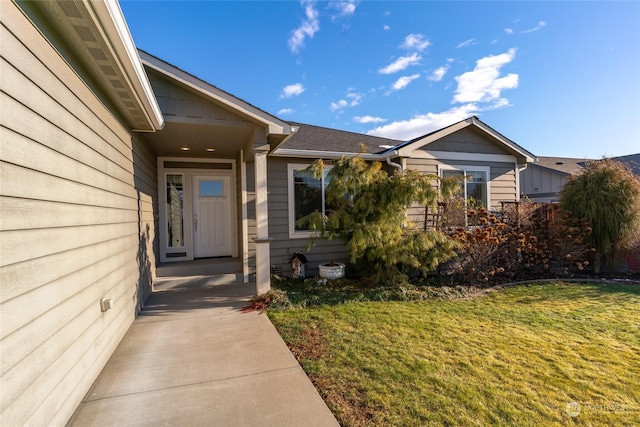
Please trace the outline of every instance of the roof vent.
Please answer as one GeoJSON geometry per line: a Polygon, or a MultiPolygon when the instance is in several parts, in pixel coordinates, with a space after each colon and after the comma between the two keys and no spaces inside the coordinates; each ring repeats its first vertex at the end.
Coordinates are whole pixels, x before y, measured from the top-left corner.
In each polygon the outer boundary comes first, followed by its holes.
{"type": "Polygon", "coordinates": [[[559,161],[554,163],[557,165],[563,165],[566,163],[562,161],[559,161]]]}

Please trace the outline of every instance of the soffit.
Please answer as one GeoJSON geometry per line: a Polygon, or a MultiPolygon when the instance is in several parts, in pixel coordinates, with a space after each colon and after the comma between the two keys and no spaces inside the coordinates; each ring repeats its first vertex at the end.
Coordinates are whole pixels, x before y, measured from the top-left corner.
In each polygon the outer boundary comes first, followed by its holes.
{"type": "Polygon", "coordinates": [[[168,116],[164,127],[161,131],[145,136],[158,156],[176,157],[176,156],[235,159],[240,151],[253,136],[255,127],[253,124],[225,125],[217,125],[206,123],[174,121],[168,116]],[[188,147],[189,151],[183,151],[181,147],[188,147]]]}
{"type": "MultiPolygon", "coordinates": [[[[113,45],[119,41],[114,39],[113,33],[110,39],[96,14],[95,8],[101,6],[99,2],[71,1],[43,1],[35,3],[46,19],[53,24],[59,34],[98,85],[102,92],[119,112],[133,130],[152,132],[162,127],[161,117],[153,111],[157,106],[152,94],[140,94],[142,84],[135,82],[136,77],[131,64],[124,63],[128,58],[119,57],[117,51],[124,48],[113,45]]],[[[110,15],[106,9],[99,12],[103,15],[110,15]]]]}

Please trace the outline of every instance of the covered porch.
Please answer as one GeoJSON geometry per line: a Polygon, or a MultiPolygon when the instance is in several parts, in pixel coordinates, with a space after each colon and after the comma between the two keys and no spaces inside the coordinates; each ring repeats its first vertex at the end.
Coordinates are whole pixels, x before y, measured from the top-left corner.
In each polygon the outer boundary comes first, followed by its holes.
{"type": "Polygon", "coordinates": [[[156,275],[189,275],[189,271],[198,274],[236,274],[245,283],[255,280],[257,295],[270,289],[270,241],[268,233],[267,168],[267,155],[291,134],[291,125],[143,51],[138,51],[163,114],[165,125],[161,131],[147,134],[146,138],[156,153],[158,196],[157,232],[159,264],[156,275]]]}

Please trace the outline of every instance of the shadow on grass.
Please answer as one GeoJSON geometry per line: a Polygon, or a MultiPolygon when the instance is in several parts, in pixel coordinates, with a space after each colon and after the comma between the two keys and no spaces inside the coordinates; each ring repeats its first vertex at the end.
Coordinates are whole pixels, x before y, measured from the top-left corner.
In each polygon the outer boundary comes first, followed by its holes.
{"type": "Polygon", "coordinates": [[[314,279],[301,280],[273,277],[272,282],[272,289],[268,295],[254,299],[251,309],[263,309],[267,307],[275,309],[285,309],[334,305],[357,302],[394,301],[412,301],[465,298],[477,292],[478,288],[466,286],[433,286],[409,284],[380,286],[365,280],[357,280],[339,279],[326,282],[319,282],[314,279]]]}
{"type": "MultiPolygon", "coordinates": [[[[304,280],[273,277],[272,282],[272,290],[267,294],[253,300],[247,310],[269,308],[278,310],[311,307],[330,306],[358,302],[390,302],[468,299],[492,293],[473,286],[456,285],[452,286],[444,285],[441,280],[428,281],[418,284],[408,284],[380,286],[368,281],[340,279],[324,283],[311,279],[304,280]]],[[[553,280],[521,283],[513,285],[502,286],[492,291],[522,292],[522,297],[517,301],[522,304],[532,304],[547,301],[575,300],[577,298],[592,298],[596,300],[607,294],[618,295],[622,298],[629,294],[640,296],[640,284],[623,284],[597,281],[587,282],[569,282],[553,280]],[[543,293],[524,291],[529,288],[545,288],[543,293]],[[566,287],[575,287],[575,292],[566,292],[566,287]]]]}

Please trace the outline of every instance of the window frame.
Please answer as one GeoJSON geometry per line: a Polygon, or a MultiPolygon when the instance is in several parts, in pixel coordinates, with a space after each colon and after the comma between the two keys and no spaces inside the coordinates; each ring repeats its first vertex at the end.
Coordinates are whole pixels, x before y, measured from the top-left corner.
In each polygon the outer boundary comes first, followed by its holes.
{"type": "MultiPolygon", "coordinates": [[[[289,238],[293,239],[304,238],[308,238],[314,235],[317,231],[297,230],[295,228],[295,193],[293,172],[297,170],[302,170],[307,168],[312,164],[296,163],[288,163],[287,168],[288,194],[288,218],[289,238]]],[[[321,182],[322,182],[322,210],[324,215],[326,207],[325,205],[326,201],[326,188],[328,183],[324,180],[326,175],[323,175],[321,182]]],[[[332,166],[325,166],[325,170],[327,171],[331,170],[332,166]]]]}
{"type": "MultiPolygon", "coordinates": [[[[484,172],[486,175],[486,195],[487,199],[485,208],[489,211],[491,208],[491,190],[490,186],[491,180],[490,167],[488,166],[457,165],[439,165],[438,170],[438,174],[442,179],[443,175],[443,171],[448,170],[458,171],[463,172],[465,179],[466,179],[468,172],[484,172]]],[[[465,180],[464,190],[464,194],[465,206],[466,206],[468,198],[467,191],[467,183],[465,180]]]]}

